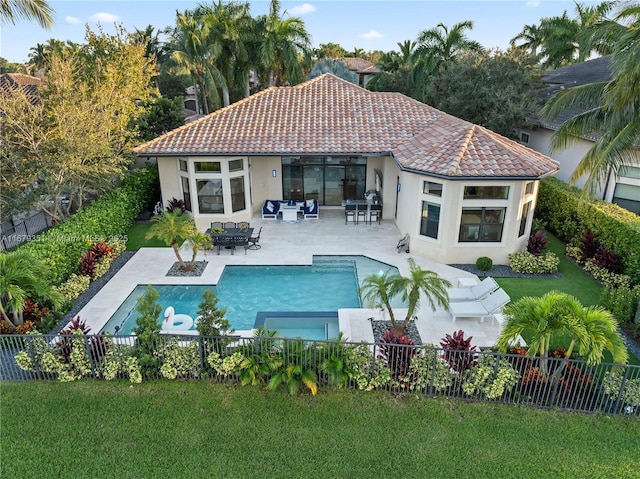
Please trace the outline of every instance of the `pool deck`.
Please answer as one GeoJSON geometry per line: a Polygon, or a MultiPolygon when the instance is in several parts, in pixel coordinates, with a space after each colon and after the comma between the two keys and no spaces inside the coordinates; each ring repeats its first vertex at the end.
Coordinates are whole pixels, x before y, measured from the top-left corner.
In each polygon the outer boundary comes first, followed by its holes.
{"type": "MultiPolygon", "coordinates": [[[[197,260],[204,260],[209,262],[201,277],[170,277],[165,275],[176,259],[172,248],[141,248],[92,299],[78,314],[93,331],[99,331],[135,287],[140,284],[217,284],[225,265],[311,265],[313,255],[363,255],[397,267],[402,275],[408,275],[407,257],[412,257],[420,267],[436,272],[455,286],[458,278],[475,276],[464,271],[410,254],[396,252],[397,241],[403,236],[392,221],[384,220],[379,224],[345,224],[343,208],[320,208],[320,219],[310,219],[291,222],[270,219],[264,220],[258,215],[250,222],[256,233],[262,227],[259,250],[248,250],[245,256],[243,248],[237,249],[233,255],[225,249],[218,256],[214,250],[198,253],[197,260]]],[[[466,337],[473,336],[473,344],[480,347],[493,346],[500,331],[501,323],[488,319],[483,323],[477,318],[465,318],[453,323],[450,313],[442,308],[432,311],[427,301],[423,301],[417,315],[416,326],[424,343],[439,344],[441,338],[460,329],[464,331],[466,337]]],[[[340,328],[348,341],[361,341],[374,342],[369,318],[386,319],[378,309],[341,309],[339,313],[340,328]]],[[[393,312],[402,319],[406,310],[398,308],[393,312]]],[[[190,250],[182,256],[189,260],[191,256],[190,250]]]]}

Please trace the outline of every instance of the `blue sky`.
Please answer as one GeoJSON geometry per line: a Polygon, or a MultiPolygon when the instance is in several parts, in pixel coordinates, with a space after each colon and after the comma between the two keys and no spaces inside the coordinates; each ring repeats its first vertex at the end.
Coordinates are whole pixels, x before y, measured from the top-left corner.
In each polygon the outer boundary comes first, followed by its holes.
{"type": "MultiPolygon", "coordinates": [[[[348,50],[361,47],[364,51],[397,49],[397,43],[406,40],[415,40],[420,32],[442,23],[449,27],[461,21],[472,20],[475,26],[468,36],[488,48],[507,48],[510,39],[520,32],[525,24],[538,24],[541,18],[561,15],[566,9],[571,17],[575,17],[575,6],[572,1],[556,0],[499,0],[439,1],[415,0],[411,1],[373,0],[348,1],[328,0],[303,0],[299,1],[281,1],[282,9],[303,19],[315,47],[328,42],[338,43],[348,50]]],[[[148,25],[160,28],[174,25],[176,12],[194,8],[198,4],[210,1],[169,0],[109,1],[63,1],[49,0],[56,13],[55,24],[50,31],[43,30],[37,24],[22,21],[15,25],[4,23],[0,26],[0,56],[12,62],[27,62],[30,48],[51,38],[83,43],[86,24],[94,30],[99,22],[106,32],[112,32],[114,23],[121,24],[128,30],[143,29],[148,25]]],[[[250,0],[252,16],[268,13],[268,0],[250,0]]],[[[580,3],[589,5],[598,3],[584,0],[580,3]]]]}

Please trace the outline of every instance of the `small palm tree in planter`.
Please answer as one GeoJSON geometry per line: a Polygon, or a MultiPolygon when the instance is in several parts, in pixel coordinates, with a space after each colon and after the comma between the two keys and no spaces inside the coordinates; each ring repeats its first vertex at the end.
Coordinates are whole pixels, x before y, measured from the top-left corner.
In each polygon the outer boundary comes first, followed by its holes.
{"type": "Polygon", "coordinates": [[[421,292],[428,301],[434,312],[436,308],[436,303],[441,306],[448,307],[449,300],[447,289],[452,284],[447,280],[442,278],[435,272],[423,269],[418,266],[413,258],[408,259],[410,273],[409,277],[404,277],[399,274],[391,274],[387,271],[381,275],[372,275],[364,279],[363,284],[360,291],[364,302],[375,308],[387,311],[394,330],[401,335],[405,335],[408,322],[414,315],[421,303],[421,292]],[[402,322],[397,320],[391,306],[391,298],[400,295],[404,301],[408,301],[406,316],[402,322]]]}
{"type": "Polygon", "coordinates": [[[205,247],[210,240],[205,234],[197,230],[194,220],[186,214],[183,214],[178,208],[171,211],[167,211],[160,215],[151,218],[152,226],[145,236],[146,240],[156,237],[168,245],[172,247],[183,271],[192,271],[195,269],[197,253],[201,247],[205,247]],[[180,243],[188,239],[193,246],[193,253],[190,263],[186,263],[183,259],[179,251],[180,243]]]}

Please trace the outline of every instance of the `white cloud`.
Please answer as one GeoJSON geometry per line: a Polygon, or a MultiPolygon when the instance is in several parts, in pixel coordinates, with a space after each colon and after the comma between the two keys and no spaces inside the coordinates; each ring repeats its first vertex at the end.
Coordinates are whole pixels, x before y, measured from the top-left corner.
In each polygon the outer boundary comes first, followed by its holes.
{"type": "Polygon", "coordinates": [[[308,3],[303,4],[292,7],[290,10],[287,10],[289,14],[297,16],[299,16],[315,12],[316,11],[316,7],[308,3]]]}
{"type": "Polygon", "coordinates": [[[119,21],[120,19],[121,18],[116,15],[112,14],[103,12],[99,13],[97,13],[90,16],[89,19],[93,22],[98,22],[113,23],[119,21]]]}
{"type": "Polygon", "coordinates": [[[526,4],[527,7],[538,7],[540,4],[540,0],[529,0],[531,1],[527,1],[526,4]]]}
{"type": "Polygon", "coordinates": [[[81,23],[81,20],[79,18],[71,16],[67,16],[64,21],[68,24],[77,24],[81,23]]]}
{"type": "Polygon", "coordinates": [[[382,38],[383,36],[381,33],[375,30],[370,30],[370,31],[364,34],[359,35],[359,37],[364,39],[367,40],[382,38]]]}

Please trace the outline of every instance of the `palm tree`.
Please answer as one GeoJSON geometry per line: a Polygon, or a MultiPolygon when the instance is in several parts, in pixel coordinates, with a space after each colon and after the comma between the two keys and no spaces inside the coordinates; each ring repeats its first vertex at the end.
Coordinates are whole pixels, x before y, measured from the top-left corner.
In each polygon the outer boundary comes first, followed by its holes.
{"type": "Polygon", "coordinates": [[[191,271],[195,266],[195,257],[197,253],[196,245],[200,246],[200,242],[192,240],[194,245],[194,252],[191,263],[187,265],[182,258],[179,250],[180,246],[180,242],[190,238],[194,238],[199,233],[192,218],[177,209],[173,211],[166,211],[162,215],[154,216],[151,220],[153,224],[145,236],[147,240],[155,237],[172,247],[182,269],[186,271],[191,271]]]}
{"type": "Polygon", "coordinates": [[[211,25],[203,23],[188,10],[184,14],[177,14],[177,25],[174,32],[171,44],[172,51],[171,56],[180,69],[191,75],[196,90],[201,96],[205,115],[209,113],[209,100],[217,108],[220,102],[217,86],[226,87],[224,77],[215,65],[215,60],[220,53],[221,47],[216,43],[208,43],[211,25]]]}
{"type": "Polygon", "coordinates": [[[520,33],[510,40],[510,46],[528,53],[534,56],[538,56],[538,49],[543,45],[543,39],[541,29],[536,25],[525,25],[520,33]],[[515,44],[520,41],[523,41],[518,45],[515,44]]]}
{"type": "Polygon", "coordinates": [[[602,359],[603,350],[608,349],[612,354],[615,362],[622,363],[627,362],[627,351],[623,340],[617,330],[617,322],[611,313],[599,307],[584,308],[574,296],[556,291],[552,291],[541,297],[524,297],[517,301],[506,306],[504,312],[508,319],[497,341],[498,348],[502,351],[508,350],[510,343],[527,330],[532,333],[529,343],[528,356],[535,357],[538,353],[543,359],[541,363],[541,372],[546,375],[548,371],[547,360],[549,354],[551,341],[554,336],[567,336],[571,338],[565,357],[569,358],[577,344],[579,353],[591,364],[599,363],[602,359]]]}
{"type": "Polygon", "coordinates": [[[47,280],[48,270],[45,264],[33,257],[25,251],[18,250],[14,252],[0,254],[0,313],[6,317],[10,317],[14,325],[18,326],[23,324],[23,315],[25,300],[30,299],[42,298],[52,302],[54,306],[59,306],[63,300],[62,295],[51,286],[47,280]]]}
{"type": "Polygon", "coordinates": [[[55,13],[52,7],[44,0],[0,0],[0,19],[8,21],[15,25],[18,19],[24,19],[28,21],[34,20],[43,28],[49,30],[52,26],[55,13]]]}
{"type": "Polygon", "coordinates": [[[600,22],[595,38],[616,38],[611,59],[612,81],[593,83],[567,89],[562,91],[547,102],[542,111],[543,117],[553,120],[566,110],[577,108],[582,112],[565,121],[554,134],[552,140],[552,147],[557,150],[562,149],[577,139],[583,137],[599,136],[593,146],[581,160],[570,178],[570,183],[574,183],[585,174],[587,178],[583,190],[586,196],[592,195],[612,172],[615,176],[624,165],[640,165],[640,157],[637,146],[640,142],[640,49],[636,46],[640,45],[640,4],[634,4],[621,10],[613,21],[600,22]]]}
{"type": "Polygon", "coordinates": [[[302,70],[299,61],[299,56],[304,54],[310,48],[311,40],[310,36],[306,30],[303,20],[297,17],[283,19],[280,15],[280,0],[271,0],[269,14],[257,19],[258,30],[264,35],[261,47],[261,59],[268,69],[268,86],[280,86],[286,83],[296,84],[303,80],[302,70]]]}
{"type": "Polygon", "coordinates": [[[418,35],[416,54],[422,63],[423,74],[429,74],[433,73],[441,68],[446,68],[447,64],[455,60],[456,56],[462,53],[471,51],[476,52],[481,52],[485,49],[478,42],[468,39],[465,32],[473,28],[473,21],[466,21],[455,24],[451,29],[440,23],[434,28],[422,32],[418,35]]]}
{"type": "Polygon", "coordinates": [[[377,307],[388,312],[393,328],[403,335],[406,331],[406,326],[421,304],[421,297],[427,298],[432,310],[436,310],[436,303],[443,307],[448,307],[449,299],[446,288],[450,287],[451,283],[447,280],[440,278],[438,274],[432,271],[423,269],[418,266],[413,258],[408,259],[410,273],[409,277],[404,277],[398,274],[392,274],[388,271],[381,275],[373,275],[364,279],[361,289],[363,301],[368,303],[373,307],[377,307]],[[398,322],[391,307],[391,298],[400,295],[403,301],[408,301],[407,312],[402,323],[398,322]]]}

